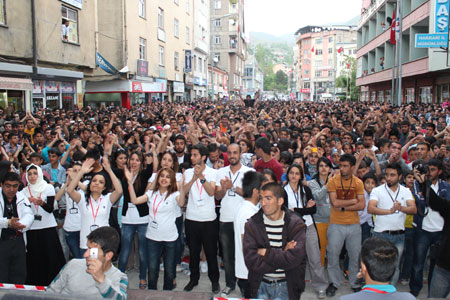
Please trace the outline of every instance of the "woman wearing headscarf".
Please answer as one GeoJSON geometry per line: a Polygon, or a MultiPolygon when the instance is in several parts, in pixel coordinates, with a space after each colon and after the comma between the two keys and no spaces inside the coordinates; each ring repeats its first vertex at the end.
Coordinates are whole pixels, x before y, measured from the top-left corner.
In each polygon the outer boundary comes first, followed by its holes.
{"type": "Polygon", "coordinates": [[[57,224],[53,214],[55,197],[55,190],[53,186],[47,183],[44,179],[42,169],[38,166],[32,164],[27,167],[26,174],[27,185],[22,191],[31,203],[31,208],[34,214],[34,221],[30,229],[27,233],[27,284],[43,286],[49,285],[53,279],[65,264],[65,260],[62,248],[56,230],[57,224]]]}

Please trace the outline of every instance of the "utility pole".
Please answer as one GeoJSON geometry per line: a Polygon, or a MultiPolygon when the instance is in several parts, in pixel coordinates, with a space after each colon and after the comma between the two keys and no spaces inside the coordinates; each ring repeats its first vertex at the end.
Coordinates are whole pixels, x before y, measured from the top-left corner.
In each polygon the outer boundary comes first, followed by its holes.
{"type": "Polygon", "coordinates": [[[399,25],[398,52],[398,85],[397,94],[398,92],[397,101],[397,106],[401,106],[402,104],[402,4],[403,0],[397,0],[398,14],[399,25]]]}

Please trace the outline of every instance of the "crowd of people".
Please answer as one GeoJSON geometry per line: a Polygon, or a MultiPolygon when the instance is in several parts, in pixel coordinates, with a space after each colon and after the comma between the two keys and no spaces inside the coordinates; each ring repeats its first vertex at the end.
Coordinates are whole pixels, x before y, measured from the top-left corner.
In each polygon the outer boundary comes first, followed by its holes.
{"type": "Polygon", "coordinates": [[[69,294],[83,284],[88,285],[83,294],[126,299],[128,258],[133,250],[139,258],[139,289],[157,289],[160,269],[164,270],[163,290],[173,290],[176,286],[176,274],[181,271],[187,246],[190,280],[183,291],[191,291],[198,285],[201,273],[207,273],[213,293],[227,297],[238,286],[243,298],[298,299],[305,288],[306,266],[311,274],[311,286],[318,298],[333,297],[346,277],[355,293],[372,293],[374,282],[384,282],[382,293],[396,293],[395,285],[409,285],[410,295],[417,296],[423,287],[423,273],[428,272],[428,297],[447,297],[450,291],[450,239],[450,107],[431,104],[392,106],[378,103],[342,102],[322,103],[254,101],[242,100],[225,102],[157,103],[136,105],[129,109],[110,106],[69,111],[59,110],[8,114],[0,107],[0,198],[0,282],[49,286],[49,291],[69,294]],[[395,261],[395,267],[385,269],[382,277],[375,276],[374,257],[389,252],[389,259],[379,264],[395,261]],[[219,285],[220,267],[225,269],[225,288],[219,285]],[[86,272],[72,280],[68,274],[84,268],[86,272]],[[365,249],[366,261],[363,256],[365,240],[378,245],[365,249]]]}

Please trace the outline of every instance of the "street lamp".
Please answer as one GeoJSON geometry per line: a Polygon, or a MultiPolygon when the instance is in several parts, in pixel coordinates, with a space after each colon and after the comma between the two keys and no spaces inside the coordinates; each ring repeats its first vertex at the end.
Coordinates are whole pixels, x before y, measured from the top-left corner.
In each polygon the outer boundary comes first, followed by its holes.
{"type": "Polygon", "coordinates": [[[219,61],[215,56],[215,24],[213,24],[214,21],[233,16],[240,15],[237,13],[229,13],[222,16],[216,17],[215,16],[211,17],[211,38],[212,36],[211,47],[210,59],[211,69],[211,82],[212,98],[213,100],[215,96],[214,85],[213,75],[214,69],[214,65],[219,61]]]}

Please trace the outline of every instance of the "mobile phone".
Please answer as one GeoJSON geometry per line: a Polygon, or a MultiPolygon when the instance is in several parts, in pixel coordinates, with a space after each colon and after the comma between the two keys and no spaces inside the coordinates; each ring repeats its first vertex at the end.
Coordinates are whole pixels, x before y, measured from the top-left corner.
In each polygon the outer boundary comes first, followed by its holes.
{"type": "Polygon", "coordinates": [[[94,258],[97,259],[98,257],[98,248],[90,248],[90,258],[94,258]]]}

